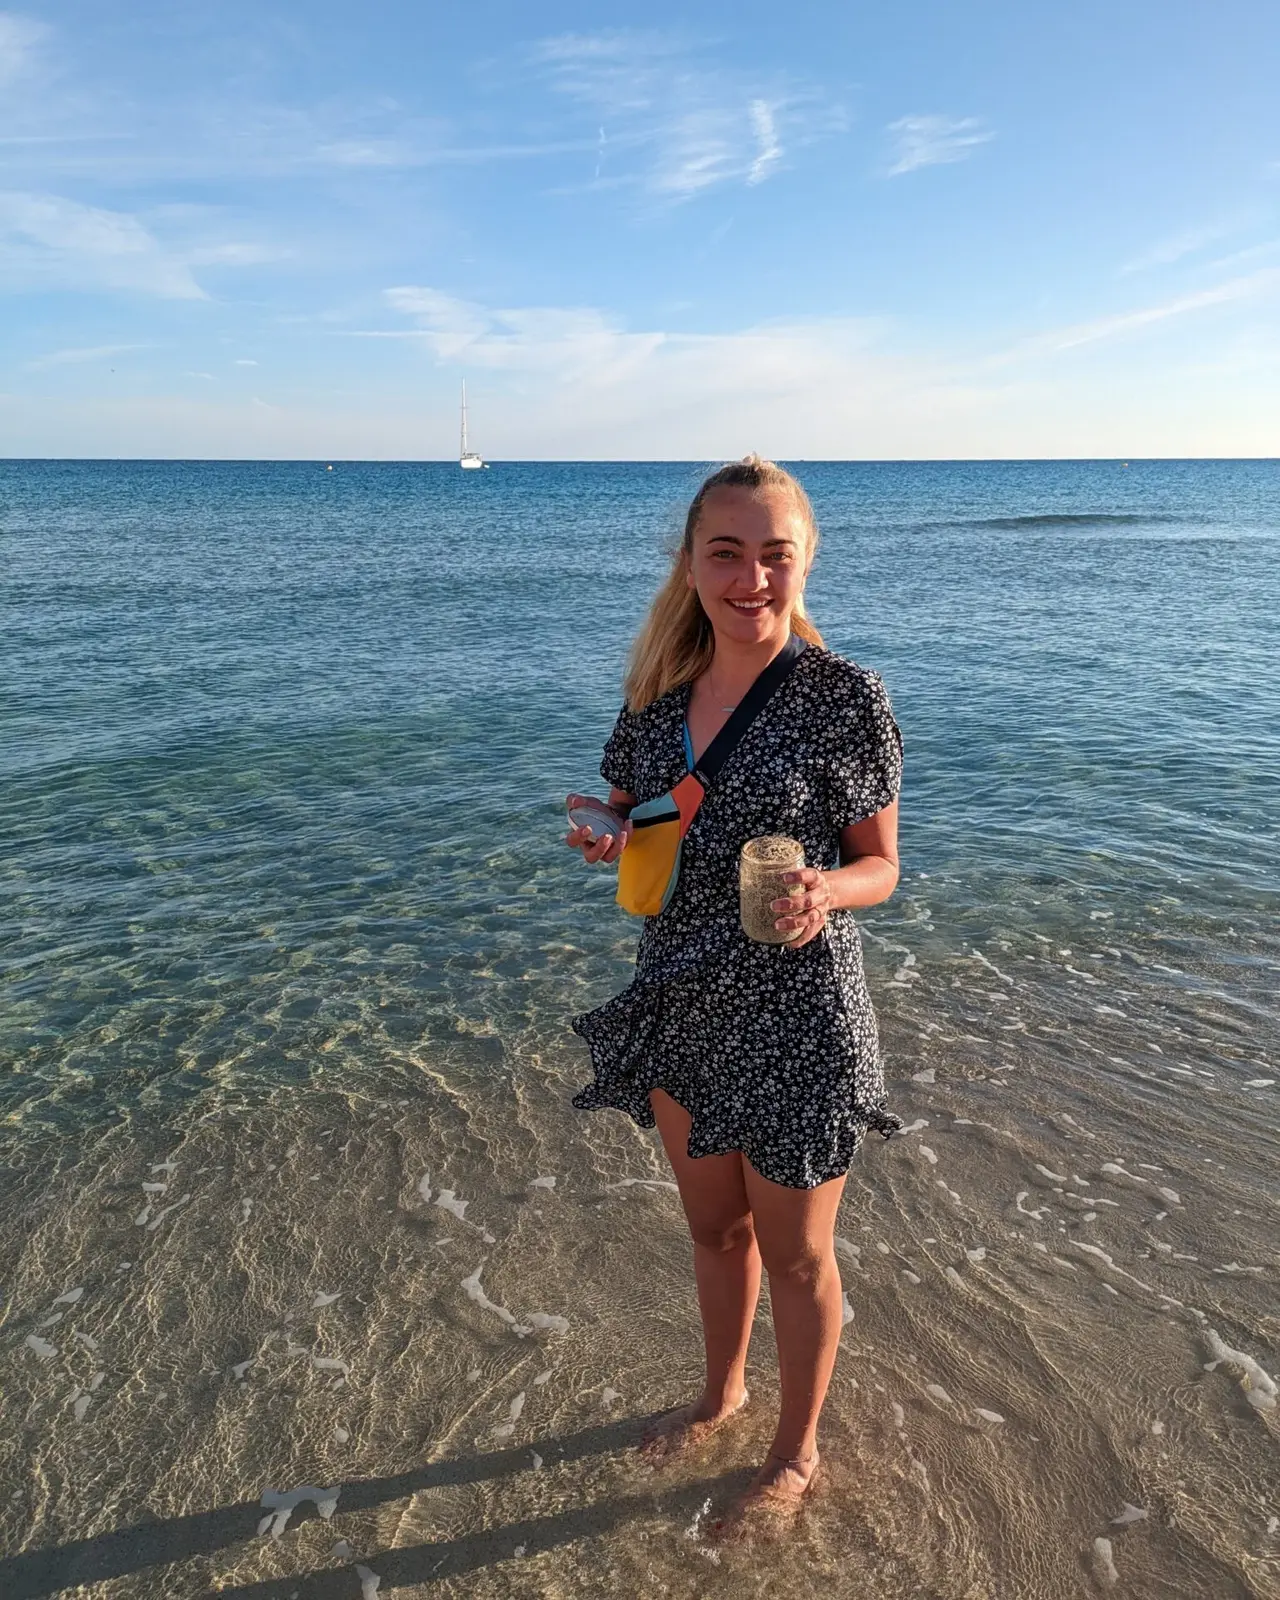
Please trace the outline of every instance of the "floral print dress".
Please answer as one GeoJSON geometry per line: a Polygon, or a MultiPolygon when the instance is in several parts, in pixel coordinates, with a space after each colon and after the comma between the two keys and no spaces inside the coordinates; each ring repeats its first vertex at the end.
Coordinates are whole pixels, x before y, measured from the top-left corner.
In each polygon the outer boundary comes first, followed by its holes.
{"type": "MultiPolygon", "coordinates": [[[[845,1173],[868,1127],[888,1136],[902,1125],[887,1109],[876,1023],[864,976],[860,936],[851,910],[834,910],[817,936],[798,949],[755,943],[740,928],[737,867],[742,844],[760,834],[786,834],[803,843],[807,865],[827,869],[839,866],[839,831],[889,806],[900,790],[903,743],[881,678],[845,658],[810,643],[727,761],[684,838],[678,884],[661,914],[645,918],[632,984],[601,1007],[572,1019],[572,1028],[589,1045],[595,1080],[572,1098],[577,1109],[616,1108],[647,1129],[655,1125],[648,1092],[660,1087],[690,1114],[689,1157],[739,1151],[765,1179],[790,1188],[808,1189],[845,1173]]],[[[607,742],[600,770],[604,780],[644,801],[668,791],[688,769],[686,717],[692,685],[674,688],[634,714],[624,707],[607,742]]]]}

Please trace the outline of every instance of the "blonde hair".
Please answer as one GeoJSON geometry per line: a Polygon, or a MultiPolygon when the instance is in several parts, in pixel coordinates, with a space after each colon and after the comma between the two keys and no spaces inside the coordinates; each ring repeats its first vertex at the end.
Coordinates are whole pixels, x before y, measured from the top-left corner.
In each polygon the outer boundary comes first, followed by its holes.
{"type": "MultiPolygon", "coordinates": [[[[673,553],[671,569],[632,645],[623,687],[628,709],[636,712],[670,690],[701,675],[714,657],[714,631],[695,590],[686,582],[695,534],[708,496],[717,489],[732,487],[758,492],[776,490],[786,493],[800,514],[807,530],[806,560],[810,560],[818,547],[818,529],[811,504],[799,481],[778,465],[751,454],[712,473],[701,485],[689,506],[682,541],[673,553]]],[[[790,617],[791,632],[822,649],[824,641],[806,613],[802,592],[797,598],[790,617]]]]}

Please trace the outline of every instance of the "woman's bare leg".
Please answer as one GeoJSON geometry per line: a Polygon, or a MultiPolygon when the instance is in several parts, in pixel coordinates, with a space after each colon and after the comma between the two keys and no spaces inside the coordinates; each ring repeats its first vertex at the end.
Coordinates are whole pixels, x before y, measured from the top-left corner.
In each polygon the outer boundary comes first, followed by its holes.
{"type": "Polygon", "coordinates": [[[761,1263],[744,1181],[745,1162],[738,1152],[692,1159],[687,1154],[690,1115],[664,1091],[654,1090],[650,1097],[665,1150],[674,1173],[693,1242],[694,1268],[703,1328],[706,1365],[705,1389],[698,1400],[659,1422],[645,1443],[651,1455],[661,1456],[692,1441],[738,1409],[746,1398],[745,1362],[760,1287],[761,1263]]]}
{"type": "Polygon", "coordinates": [[[808,1191],[788,1188],[764,1180],[744,1159],[744,1181],[764,1266],[768,1274],[781,1381],[781,1410],[771,1453],[731,1524],[741,1526],[744,1514],[765,1501],[771,1510],[797,1506],[817,1464],[816,1428],[835,1362],[842,1323],[842,1291],[833,1245],[835,1217],[846,1179],[839,1177],[808,1191]]]}

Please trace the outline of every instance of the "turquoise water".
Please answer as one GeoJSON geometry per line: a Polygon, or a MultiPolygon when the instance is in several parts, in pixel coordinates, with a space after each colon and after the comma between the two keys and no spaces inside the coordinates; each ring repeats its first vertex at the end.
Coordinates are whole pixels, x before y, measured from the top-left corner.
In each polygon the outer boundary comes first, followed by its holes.
{"type": "MultiPolygon", "coordinates": [[[[618,704],[622,658],[701,468],[683,465],[511,465],[463,479],[452,465],[7,463],[0,467],[6,693],[0,735],[4,884],[14,915],[3,943],[4,1108],[28,1127],[99,1117],[122,1100],[120,1078],[168,1097],[199,1090],[220,1047],[217,1037],[183,1061],[184,1018],[293,962],[304,962],[323,1006],[352,985],[355,950],[405,965],[407,1030],[427,1016],[442,970],[490,960],[511,899],[539,939],[590,932],[593,947],[623,935],[607,886],[562,863],[558,832],[564,791],[599,786],[594,767],[618,704]],[[124,1006],[153,1039],[81,1059],[79,1043],[124,1006]]],[[[823,542],[810,602],[829,644],[882,672],[909,743],[902,844],[906,873],[942,877],[949,915],[980,918],[988,901],[1023,903],[1032,884],[1065,916],[1086,898],[1139,927],[1162,898],[1170,927],[1205,954],[1274,957],[1275,840],[1280,830],[1280,692],[1273,665],[1280,602],[1280,466],[1273,462],[808,466],[803,474],[820,511],[823,542]]],[[[269,1085],[313,1019],[288,1015],[255,1034],[243,1076],[269,1085]]],[[[537,1002],[557,1012],[554,984],[537,1002]]]]}
{"type": "MultiPolygon", "coordinates": [[[[154,1509],[155,1412],[121,1409],[174,1326],[136,1316],[212,1260],[196,1221],[266,1204],[240,1172],[215,1202],[220,1162],[245,1159],[262,1180],[329,1136],[399,1142],[377,1195],[412,1213],[421,1165],[473,1208],[466,1218],[430,1201],[439,1262],[485,1208],[497,1275],[503,1242],[532,1224],[527,1185],[541,1170],[584,1194],[536,1277],[585,1298],[595,1336],[573,1358],[580,1386],[602,1341],[630,1349],[639,1373],[624,1394],[670,1404],[639,1331],[608,1332],[627,1300],[626,1263],[613,1259],[591,1186],[666,1175],[639,1131],[567,1108],[587,1069],[567,1019],[626,983],[635,930],[614,906],[609,875],[586,870],[562,845],[564,793],[602,791],[595,767],[618,706],[623,660],[703,464],[511,464],[464,476],[452,464],[0,463],[3,697],[0,716],[0,1154],[6,1162],[10,1322],[25,1418],[12,1437],[12,1548],[47,1548],[154,1509]],[[149,1240],[170,1242],[132,1309],[116,1296],[131,1343],[100,1383],[22,1345],[58,1293],[91,1277],[84,1197],[120,1214],[98,1241],[104,1283],[149,1240]],[[198,1146],[209,1174],[160,1233],[127,1217],[152,1164],[198,1146]],[[84,1443],[114,1390],[126,1469],[84,1443]],[[242,1133],[216,1150],[198,1144],[238,1117],[242,1133]],[[64,1415],[70,1391],[94,1394],[87,1416],[64,1415]],[[33,1472],[63,1486],[27,1497],[33,1472]]],[[[1280,805],[1280,560],[1280,462],[799,464],[822,528],[809,606],[829,645],[883,674],[906,739],[900,892],[863,923],[894,1109],[931,1121],[933,1159],[878,1153],[862,1179],[917,1251],[926,1235],[907,1178],[965,1198],[988,1229],[1027,1234],[1015,1170],[1068,1172],[1044,1138],[1086,1136],[1207,1185],[1182,1256],[1203,1255],[1203,1283],[1161,1286],[1269,1368],[1260,1270],[1273,1271],[1280,805]],[[961,1148],[959,1129],[989,1128],[999,1106],[1001,1151],[961,1148]],[[1007,1158],[1007,1196],[983,1181],[1007,1158]],[[938,1126],[957,1137],[949,1165],[938,1126]]],[[[201,1509],[260,1489],[270,1451],[238,1446],[191,1398],[171,1508],[201,1509]]],[[[226,1302],[275,1281],[285,1243],[329,1224],[277,1194],[283,1232],[262,1238],[187,1330],[219,1372],[250,1353],[226,1302]]],[[[1218,1595],[1265,1593],[1251,1526],[1194,1536],[1218,1595]]],[[[631,1187],[621,1199],[643,1205],[665,1297],[688,1297],[679,1215],[631,1187]]],[[[437,1349],[476,1308],[457,1293],[460,1270],[421,1332],[437,1349]]],[[[1190,1556],[1150,1534],[1144,1558],[1152,1595],[1190,1556]]],[[[1143,1215],[1122,1259],[1174,1271],[1143,1215]]],[[[536,1592],[591,1592],[584,1568],[547,1567],[536,1592]]],[[[951,1570],[987,1581],[971,1532],[958,1532],[951,1570]]],[[[347,1213],[350,1271],[381,1244],[347,1213]]],[[[996,1472],[969,1507],[979,1520],[1015,1481],[996,1472]]],[[[136,1571],[110,1594],[186,1593],[136,1571]]],[[[1135,1321],[1098,1335],[1108,1356],[1146,1336],[1135,1321]]],[[[275,1412],[276,1471],[290,1472],[290,1422],[275,1412]]],[[[449,1428],[466,1409],[443,1381],[432,1402],[449,1428]]],[[[389,1420],[359,1470],[390,1470],[389,1420]]],[[[1204,1441],[1187,1445],[1190,1482],[1215,1458],[1204,1441]]],[[[477,1339],[496,1361],[510,1336],[498,1321],[477,1339]]],[[[1177,1359],[1202,1374],[1191,1315],[1177,1359]]],[[[1064,1314],[1053,1300],[1025,1308],[1028,1329],[1064,1314]]],[[[1084,1474],[1092,1451],[1073,1433],[1064,1455],[1084,1474]]],[[[1103,1522],[1077,1533],[1084,1565],[1103,1522]]],[[[483,1593],[480,1562],[455,1592],[483,1593]]],[[[355,1192],[335,1167],[322,1192],[355,1192]]],[[[1233,1389],[1241,1425],[1263,1425],[1233,1389]]],[[[684,1593],[674,1555],[660,1581],[684,1593]]]]}

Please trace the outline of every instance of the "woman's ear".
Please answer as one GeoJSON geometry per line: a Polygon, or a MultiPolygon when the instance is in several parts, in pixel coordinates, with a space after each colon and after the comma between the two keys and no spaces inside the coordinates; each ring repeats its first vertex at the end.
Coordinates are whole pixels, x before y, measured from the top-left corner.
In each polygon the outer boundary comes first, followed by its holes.
{"type": "Polygon", "coordinates": [[[681,559],[685,574],[686,584],[689,589],[695,589],[696,585],[689,556],[687,552],[682,552],[681,559]]]}

